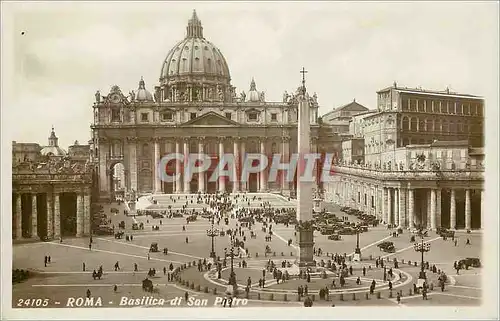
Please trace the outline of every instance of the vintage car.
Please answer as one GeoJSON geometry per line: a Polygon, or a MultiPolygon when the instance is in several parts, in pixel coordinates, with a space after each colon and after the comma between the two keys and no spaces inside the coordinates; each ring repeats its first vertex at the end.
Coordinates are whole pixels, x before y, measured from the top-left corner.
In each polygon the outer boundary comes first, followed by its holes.
{"type": "Polygon", "coordinates": [[[436,232],[437,232],[439,236],[444,237],[449,237],[451,238],[455,236],[455,231],[452,231],[445,228],[438,228],[436,232]]]}
{"type": "Polygon", "coordinates": [[[193,222],[197,220],[197,215],[191,215],[189,216],[188,216],[186,220],[189,222],[193,222]]]}
{"type": "Polygon", "coordinates": [[[125,229],[125,221],[122,220],[119,224],[119,228],[124,229],[125,229]]]}
{"type": "Polygon", "coordinates": [[[100,225],[102,226],[99,226],[95,229],[94,229],[93,233],[96,235],[113,235],[114,233],[113,228],[109,226],[104,225],[100,225]]]}
{"type": "Polygon", "coordinates": [[[124,236],[124,232],[122,231],[118,232],[117,231],[114,235],[115,239],[120,239],[124,236]]]}
{"type": "Polygon", "coordinates": [[[481,262],[479,258],[467,258],[460,260],[458,263],[458,265],[463,267],[467,269],[469,267],[481,267],[481,262]]]}
{"type": "Polygon", "coordinates": [[[328,239],[331,240],[338,241],[342,239],[342,237],[338,234],[332,234],[328,236],[328,239]]]}
{"type": "Polygon", "coordinates": [[[154,242],[156,243],[151,243],[150,248],[150,252],[158,252],[158,243],[154,242]]]}
{"type": "Polygon", "coordinates": [[[378,244],[377,245],[382,251],[390,253],[394,253],[395,251],[394,243],[389,241],[385,241],[378,244]]]}

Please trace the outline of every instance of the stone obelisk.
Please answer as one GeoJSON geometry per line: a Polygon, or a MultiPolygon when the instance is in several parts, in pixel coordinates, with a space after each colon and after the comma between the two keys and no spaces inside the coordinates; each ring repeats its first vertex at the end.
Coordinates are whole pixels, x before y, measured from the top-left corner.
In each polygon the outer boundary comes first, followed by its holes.
{"type": "Polygon", "coordinates": [[[298,101],[298,149],[299,156],[297,170],[297,198],[298,202],[297,209],[297,218],[298,224],[296,225],[297,241],[299,248],[298,262],[299,268],[304,269],[315,266],[313,259],[313,247],[314,245],[312,219],[313,203],[313,181],[306,169],[306,162],[304,156],[310,154],[310,107],[305,85],[305,74],[307,71],[303,68],[301,72],[303,74],[302,87],[298,89],[299,92],[297,97],[298,101]]]}

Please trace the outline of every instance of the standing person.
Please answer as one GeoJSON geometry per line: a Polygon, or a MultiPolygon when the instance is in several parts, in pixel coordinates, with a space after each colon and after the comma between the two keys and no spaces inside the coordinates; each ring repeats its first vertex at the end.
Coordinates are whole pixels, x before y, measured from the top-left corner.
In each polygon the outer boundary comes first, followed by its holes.
{"type": "Polygon", "coordinates": [[[47,263],[48,259],[46,255],[44,258],[44,266],[47,267],[47,263]]]}
{"type": "Polygon", "coordinates": [[[51,263],[51,257],[49,254],[48,259],[48,263],[51,263]]]}
{"type": "Polygon", "coordinates": [[[401,293],[399,292],[397,292],[397,303],[400,304],[401,300],[401,293]]]}
{"type": "Polygon", "coordinates": [[[86,270],[86,266],[84,261],[82,264],[83,271],[85,272],[86,270]]]}
{"type": "Polygon", "coordinates": [[[87,289],[86,294],[87,298],[90,298],[91,297],[91,293],[90,289],[87,289]]]}

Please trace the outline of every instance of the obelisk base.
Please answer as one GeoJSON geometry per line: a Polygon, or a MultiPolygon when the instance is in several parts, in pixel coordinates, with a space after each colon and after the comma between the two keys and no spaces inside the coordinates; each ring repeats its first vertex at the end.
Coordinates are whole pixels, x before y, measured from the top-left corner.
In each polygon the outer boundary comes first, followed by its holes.
{"type": "Polygon", "coordinates": [[[298,258],[297,263],[300,269],[305,269],[315,267],[316,263],[314,262],[313,251],[314,241],[313,234],[313,230],[308,228],[304,228],[298,227],[297,236],[297,241],[299,248],[298,258]]]}

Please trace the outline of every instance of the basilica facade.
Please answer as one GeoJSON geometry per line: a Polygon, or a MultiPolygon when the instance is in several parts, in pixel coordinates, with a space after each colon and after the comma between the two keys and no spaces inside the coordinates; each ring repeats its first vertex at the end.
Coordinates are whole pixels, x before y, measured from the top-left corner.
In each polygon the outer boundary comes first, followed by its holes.
{"type": "MultiPolygon", "coordinates": [[[[125,95],[118,86],[113,86],[110,92],[104,95],[97,91],[94,104],[93,143],[93,156],[98,164],[99,190],[102,199],[114,198],[113,177],[113,167],[119,163],[123,164],[126,190],[137,195],[148,193],[188,193],[221,191],[236,192],[242,191],[255,192],[273,191],[288,194],[294,190],[294,184],[280,180],[268,183],[267,172],[252,174],[247,182],[231,181],[221,178],[216,182],[209,181],[218,159],[225,153],[235,154],[236,159],[243,159],[246,153],[282,154],[282,162],[288,162],[291,153],[297,152],[297,92],[284,93],[282,101],[272,102],[267,100],[263,91],[259,91],[256,82],[252,78],[248,91],[238,92],[231,84],[229,66],[221,51],[204,37],[203,26],[194,11],[192,17],[188,22],[186,36],[170,50],[161,66],[159,83],[152,93],[147,90],[144,80],[140,80],[137,90],[125,95]],[[164,182],[160,180],[158,164],[162,156],[169,153],[179,153],[183,154],[202,153],[210,155],[213,166],[206,172],[191,179],[181,176],[174,182],[164,182]]],[[[327,151],[317,146],[332,146],[328,142],[336,139],[331,135],[322,135],[324,141],[320,140],[320,126],[318,122],[318,103],[316,93],[308,96],[311,107],[310,119],[312,151],[327,151]]],[[[171,162],[165,170],[182,173],[182,164],[171,162]]]]}

